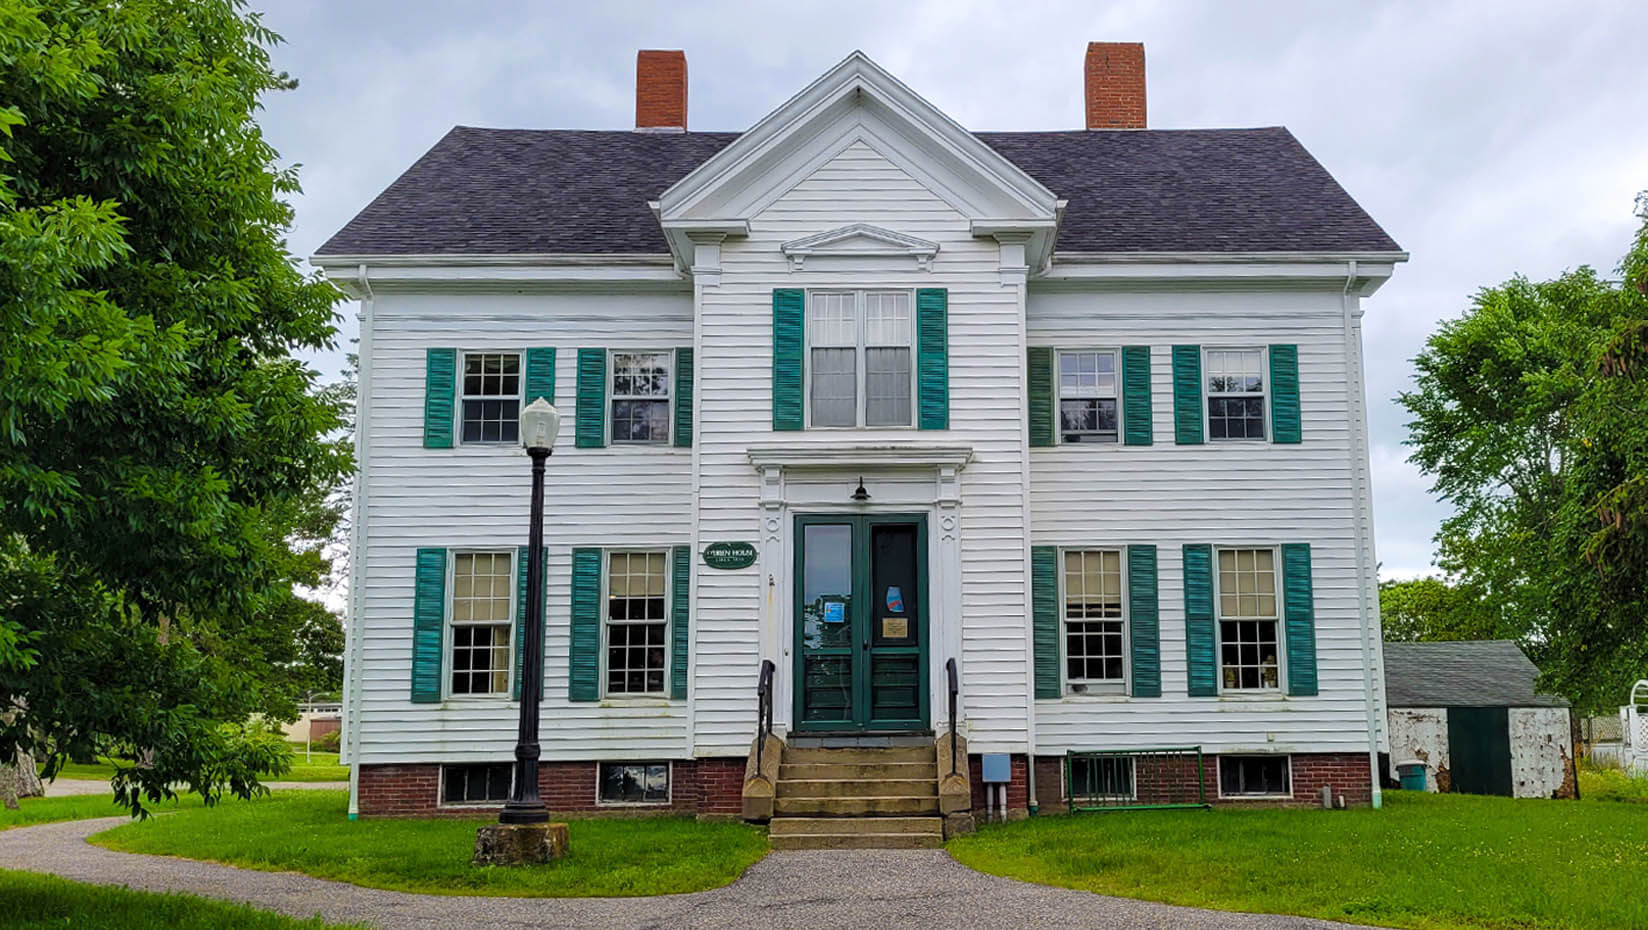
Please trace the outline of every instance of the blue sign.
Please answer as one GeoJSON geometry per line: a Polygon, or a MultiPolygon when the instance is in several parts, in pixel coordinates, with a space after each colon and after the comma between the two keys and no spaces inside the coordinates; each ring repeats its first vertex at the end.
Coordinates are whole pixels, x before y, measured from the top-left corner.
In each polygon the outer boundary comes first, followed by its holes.
{"type": "Polygon", "coordinates": [[[889,586],[886,597],[887,608],[890,612],[901,613],[904,611],[901,590],[900,586],[889,586]]]}
{"type": "Polygon", "coordinates": [[[833,602],[827,602],[823,605],[824,609],[824,623],[841,623],[845,622],[845,603],[838,601],[833,602]]]}

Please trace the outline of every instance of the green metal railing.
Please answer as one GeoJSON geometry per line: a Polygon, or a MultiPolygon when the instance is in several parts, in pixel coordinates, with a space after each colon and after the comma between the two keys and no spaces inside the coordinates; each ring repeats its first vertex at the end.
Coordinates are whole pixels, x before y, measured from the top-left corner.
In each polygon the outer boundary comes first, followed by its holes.
{"type": "Polygon", "coordinates": [[[1206,771],[1201,746],[1093,751],[1069,751],[1064,760],[1064,784],[1070,812],[1166,809],[1207,808],[1206,771]]]}

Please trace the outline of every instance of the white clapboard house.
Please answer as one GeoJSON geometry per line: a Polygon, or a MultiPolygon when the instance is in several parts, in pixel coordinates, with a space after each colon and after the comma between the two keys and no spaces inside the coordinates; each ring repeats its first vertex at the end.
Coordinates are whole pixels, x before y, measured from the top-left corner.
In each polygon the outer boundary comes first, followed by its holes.
{"type": "Polygon", "coordinates": [[[742,133],[688,131],[685,56],[648,50],[638,55],[636,129],[620,131],[453,129],[322,247],[312,261],[361,302],[359,464],[345,697],[352,812],[419,816],[498,805],[510,788],[526,599],[546,602],[541,791],[554,810],[619,808],[776,817],[773,835],[863,833],[927,843],[933,815],[985,807],[984,777],[1004,776],[1009,814],[1099,804],[1254,800],[1377,802],[1384,719],[1362,361],[1362,304],[1407,256],[1286,129],[1147,130],[1143,46],[1095,42],[1086,50],[1084,130],[973,133],[859,52],[850,55],[742,133]],[[524,590],[530,466],[517,438],[522,406],[542,396],[565,414],[548,471],[545,591],[524,590]],[[770,661],[772,738],[756,740],[765,662],[770,661]],[[959,764],[946,756],[953,696],[959,764]],[[869,826],[832,819],[888,814],[869,826]]]}

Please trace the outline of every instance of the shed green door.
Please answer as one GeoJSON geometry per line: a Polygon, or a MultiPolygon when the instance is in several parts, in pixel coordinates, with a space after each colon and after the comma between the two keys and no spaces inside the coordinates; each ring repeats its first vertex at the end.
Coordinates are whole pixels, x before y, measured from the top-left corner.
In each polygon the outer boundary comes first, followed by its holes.
{"type": "Polygon", "coordinates": [[[795,613],[796,618],[795,717],[798,730],[813,732],[904,732],[929,729],[926,521],[921,515],[882,516],[802,516],[796,518],[795,613]]]}
{"type": "Polygon", "coordinates": [[[1452,791],[1464,793],[1509,796],[1513,794],[1510,744],[1508,726],[1508,711],[1506,707],[1448,707],[1448,733],[1452,791]]]}

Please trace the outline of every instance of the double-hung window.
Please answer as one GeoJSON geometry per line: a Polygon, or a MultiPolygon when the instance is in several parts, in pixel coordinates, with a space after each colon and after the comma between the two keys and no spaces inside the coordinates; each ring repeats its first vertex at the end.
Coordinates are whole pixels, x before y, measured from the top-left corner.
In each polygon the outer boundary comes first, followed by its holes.
{"type": "Polygon", "coordinates": [[[1276,590],[1275,551],[1269,548],[1218,549],[1217,593],[1222,687],[1227,690],[1274,690],[1280,687],[1280,628],[1276,590]]]}
{"type": "Polygon", "coordinates": [[[1265,351],[1259,348],[1206,349],[1204,369],[1206,381],[1209,437],[1214,440],[1265,439],[1265,351]]]}
{"type": "Polygon", "coordinates": [[[911,427],[914,389],[913,370],[915,327],[912,293],[902,290],[812,291],[807,309],[809,426],[817,427],[911,427]]]}
{"type": "Polygon", "coordinates": [[[1059,442],[1064,443],[1089,442],[1117,443],[1119,436],[1118,390],[1118,352],[1106,351],[1058,351],[1058,386],[1059,442]]]}
{"type": "Polygon", "coordinates": [[[461,435],[463,443],[513,443],[517,441],[521,394],[521,355],[514,353],[463,353],[464,368],[461,413],[461,435]]]}
{"type": "Polygon", "coordinates": [[[666,444],[670,441],[672,352],[612,352],[611,357],[611,439],[613,443],[666,444]]]}
{"type": "Polygon", "coordinates": [[[1063,600],[1066,684],[1071,692],[1120,691],[1125,683],[1125,643],[1122,564],[1121,551],[1116,549],[1064,550],[1063,600]]]}
{"type": "Polygon", "coordinates": [[[515,584],[513,552],[461,552],[454,555],[450,618],[450,694],[455,695],[506,695],[509,691],[511,628],[515,584]]]}
{"type": "Polygon", "coordinates": [[[605,621],[606,693],[614,695],[662,695],[667,693],[668,631],[668,590],[667,553],[660,551],[608,552],[606,615],[605,621]]]}

